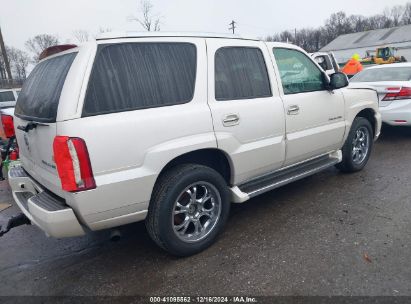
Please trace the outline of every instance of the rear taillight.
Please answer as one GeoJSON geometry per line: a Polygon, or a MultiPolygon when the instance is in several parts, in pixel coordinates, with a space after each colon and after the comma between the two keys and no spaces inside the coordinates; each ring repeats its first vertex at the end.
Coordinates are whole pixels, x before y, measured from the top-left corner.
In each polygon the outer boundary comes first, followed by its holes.
{"type": "Polygon", "coordinates": [[[390,92],[388,93],[384,96],[383,101],[388,101],[406,99],[411,99],[411,88],[407,87],[404,87],[400,88],[387,88],[386,91],[390,92]]]}
{"type": "Polygon", "coordinates": [[[14,125],[13,121],[13,117],[14,116],[1,114],[1,120],[4,132],[6,137],[9,138],[15,136],[14,125]]]}
{"type": "Polygon", "coordinates": [[[56,136],[53,143],[54,157],[63,190],[71,192],[75,192],[93,189],[96,187],[88,152],[86,144],[83,139],[64,136],[56,136]]]}

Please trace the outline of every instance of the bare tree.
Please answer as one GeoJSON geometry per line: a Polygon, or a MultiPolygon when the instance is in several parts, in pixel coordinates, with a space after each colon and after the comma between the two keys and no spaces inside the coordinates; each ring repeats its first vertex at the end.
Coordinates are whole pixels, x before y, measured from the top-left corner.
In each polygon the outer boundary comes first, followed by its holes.
{"type": "Polygon", "coordinates": [[[326,22],[325,26],[328,37],[327,37],[330,41],[343,34],[351,33],[352,31],[352,27],[350,21],[345,12],[339,11],[341,12],[333,13],[330,17],[326,22]]]}
{"type": "Polygon", "coordinates": [[[411,24],[411,2],[407,3],[408,4],[395,6],[385,9],[382,14],[372,15],[374,16],[366,17],[359,15],[352,15],[348,16],[343,12],[338,12],[331,15],[326,21],[324,26],[313,29],[305,28],[297,30],[295,35],[290,31],[285,31],[266,37],[266,40],[271,41],[280,41],[284,42],[288,41],[296,44],[311,52],[317,51],[317,50],[326,45],[340,35],[371,30],[393,27],[403,25],[411,24]]]}
{"type": "Polygon", "coordinates": [[[93,35],[94,39],[98,39],[101,35],[102,34],[107,32],[111,32],[113,30],[110,28],[108,28],[100,26],[97,33],[93,35]]]}
{"type": "Polygon", "coordinates": [[[402,17],[401,23],[404,25],[406,25],[411,24],[411,1],[404,6],[404,11],[402,17]]]}
{"type": "Polygon", "coordinates": [[[365,17],[361,15],[352,15],[348,17],[348,18],[354,32],[360,32],[365,31],[370,29],[369,27],[369,23],[366,17],[365,17]]]}
{"type": "Polygon", "coordinates": [[[5,63],[2,55],[0,53],[0,80],[4,80],[7,79],[7,75],[5,65],[5,63]]]}
{"type": "Polygon", "coordinates": [[[113,30],[110,28],[108,28],[100,26],[98,32],[99,33],[103,33],[110,32],[113,30]]]}
{"type": "Polygon", "coordinates": [[[30,60],[30,59],[29,55],[25,52],[19,49],[12,47],[6,49],[7,50],[9,55],[11,67],[15,77],[13,78],[21,79],[25,79],[27,75],[26,74],[26,70],[29,64],[30,60]]]}
{"type": "Polygon", "coordinates": [[[404,13],[404,6],[400,5],[395,5],[397,6],[392,7],[391,12],[391,19],[393,20],[394,26],[399,26],[401,23],[402,17],[404,13]]]}
{"type": "Polygon", "coordinates": [[[383,14],[377,14],[379,15],[375,15],[368,18],[369,26],[371,30],[387,28],[392,26],[392,22],[390,18],[387,16],[383,14]]]}
{"type": "Polygon", "coordinates": [[[140,5],[139,12],[141,15],[140,17],[130,16],[128,19],[131,21],[136,21],[147,31],[160,31],[161,18],[153,13],[153,7],[154,7],[150,0],[141,0],[140,5]]]}
{"type": "Polygon", "coordinates": [[[80,29],[73,31],[73,35],[76,40],[80,43],[82,43],[86,42],[90,40],[90,35],[88,31],[80,29]]]}
{"type": "Polygon", "coordinates": [[[27,49],[33,54],[32,61],[36,64],[39,60],[39,55],[40,55],[42,51],[51,46],[53,46],[59,44],[59,41],[57,37],[53,35],[46,34],[42,34],[34,37],[26,41],[25,45],[27,49]]]}

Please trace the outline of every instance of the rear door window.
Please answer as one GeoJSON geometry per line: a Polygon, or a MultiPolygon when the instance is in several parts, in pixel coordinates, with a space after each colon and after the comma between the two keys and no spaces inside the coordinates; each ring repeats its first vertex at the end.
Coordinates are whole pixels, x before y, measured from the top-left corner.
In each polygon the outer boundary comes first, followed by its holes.
{"type": "Polygon", "coordinates": [[[216,100],[228,100],[249,99],[267,97],[272,96],[269,79],[264,58],[260,49],[251,47],[224,47],[217,50],[215,56],[215,96],[216,100]]]}
{"type": "Polygon", "coordinates": [[[12,91],[2,91],[4,92],[0,92],[0,102],[10,102],[15,101],[15,99],[14,95],[12,91]]]}
{"type": "Polygon", "coordinates": [[[77,53],[71,53],[48,59],[39,63],[33,70],[25,81],[19,95],[15,110],[15,115],[23,119],[44,122],[55,122],[56,118],[58,105],[62,89],[68,72],[77,53]]]}
{"type": "Polygon", "coordinates": [[[181,104],[186,103],[193,99],[196,74],[196,46],[190,43],[124,43],[124,44],[100,45],[98,51],[90,79],[83,110],[83,116],[88,116],[125,111],[181,104]]]}

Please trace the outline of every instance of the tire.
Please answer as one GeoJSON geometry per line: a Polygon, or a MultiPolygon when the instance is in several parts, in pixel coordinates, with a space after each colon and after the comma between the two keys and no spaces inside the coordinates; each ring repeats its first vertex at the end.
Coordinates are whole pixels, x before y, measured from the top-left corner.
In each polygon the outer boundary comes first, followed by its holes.
{"type": "Polygon", "coordinates": [[[340,171],[349,173],[358,171],[362,170],[367,163],[371,153],[373,145],[373,130],[371,125],[369,121],[362,117],[356,117],[353,122],[348,136],[344,145],[342,149],[342,162],[336,165],[336,166],[340,171]],[[363,137],[363,141],[361,140],[363,137]]]}
{"type": "Polygon", "coordinates": [[[177,256],[189,256],[204,250],[211,245],[222,230],[228,218],[230,206],[228,187],[222,176],[214,170],[205,166],[194,164],[187,164],[174,167],[163,174],[155,185],[146,220],[146,226],[150,236],[156,244],[171,254],[177,256]]]}

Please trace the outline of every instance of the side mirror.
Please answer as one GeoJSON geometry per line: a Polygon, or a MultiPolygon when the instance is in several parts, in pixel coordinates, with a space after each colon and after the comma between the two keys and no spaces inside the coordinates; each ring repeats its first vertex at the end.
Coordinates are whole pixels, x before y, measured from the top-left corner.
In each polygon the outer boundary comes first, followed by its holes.
{"type": "Polygon", "coordinates": [[[349,85],[348,79],[346,75],[347,74],[345,74],[341,72],[338,72],[331,74],[330,77],[329,89],[332,90],[343,88],[349,85]]]}

